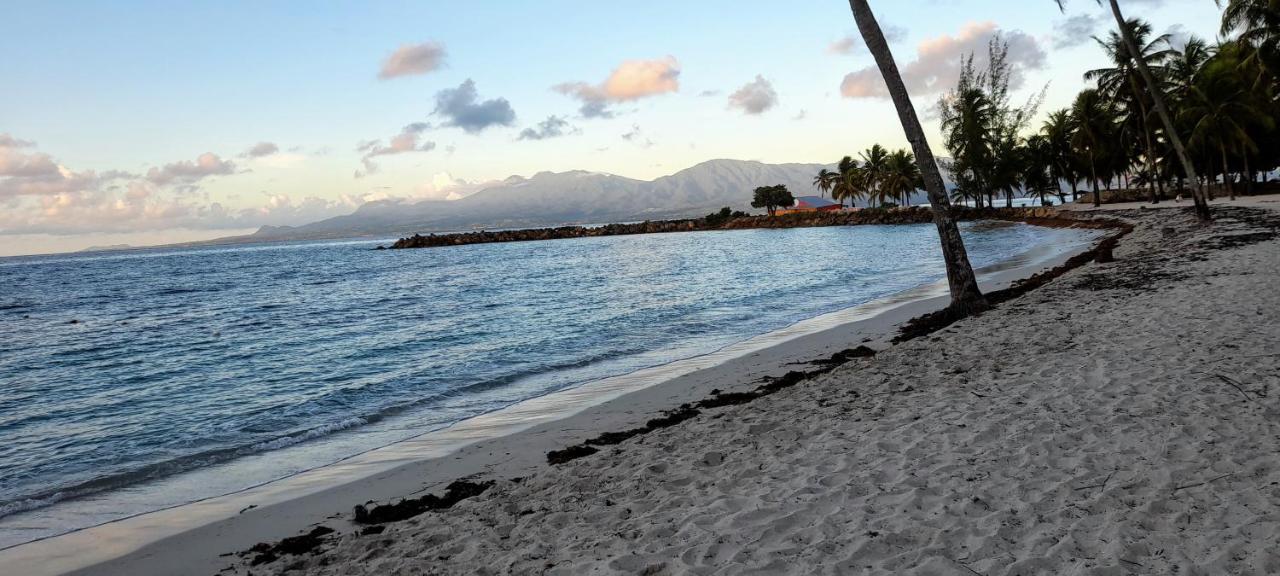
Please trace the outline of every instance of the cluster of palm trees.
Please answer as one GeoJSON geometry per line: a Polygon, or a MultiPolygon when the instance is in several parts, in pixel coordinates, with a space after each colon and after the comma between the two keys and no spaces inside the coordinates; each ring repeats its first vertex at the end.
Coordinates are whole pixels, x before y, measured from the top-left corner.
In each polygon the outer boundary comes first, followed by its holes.
{"type": "MultiPolygon", "coordinates": [[[[1043,198],[1069,185],[1075,197],[1083,180],[1093,189],[1096,204],[1102,187],[1144,188],[1151,202],[1159,201],[1171,191],[1192,193],[1197,216],[1204,222],[1212,221],[1207,199],[1214,184],[1233,196],[1238,183],[1250,190],[1258,177],[1280,165],[1280,135],[1275,118],[1280,118],[1280,0],[1225,0],[1220,41],[1215,47],[1196,39],[1177,45],[1168,37],[1153,36],[1149,24],[1124,17],[1119,0],[1095,0],[1110,7],[1117,30],[1099,42],[1110,57],[1112,65],[1085,75],[1094,85],[1083,90],[1068,109],[1053,111],[1035,134],[1022,134],[1037,100],[1016,108],[1008,104],[1007,83],[1000,85],[1001,61],[979,75],[969,62],[969,85],[961,84],[943,103],[944,130],[961,199],[990,203],[1001,193],[1009,202],[1017,189],[1043,198]]],[[[950,313],[965,314],[988,306],[978,288],[942,177],[894,57],[867,0],[848,0],[863,41],[874,58],[917,161],[937,226],[951,294],[950,313]]],[[[1061,9],[1067,0],[1054,0],[1061,9]]]]}
{"type": "Polygon", "coordinates": [[[834,172],[823,167],[815,177],[813,183],[823,195],[830,193],[833,199],[843,204],[846,200],[853,207],[856,201],[861,200],[868,205],[881,207],[907,204],[912,193],[924,187],[921,171],[914,155],[906,149],[891,151],[877,144],[860,153],[861,161],[847,155],[839,161],[834,172]]]}
{"type": "MultiPolygon", "coordinates": [[[[1268,0],[1238,0],[1230,3],[1224,17],[1224,34],[1239,28],[1243,33],[1212,46],[1197,38],[1178,43],[1167,35],[1153,35],[1151,25],[1139,19],[1126,20],[1127,31],[1137,47],[1137,59],[1131,57],[1124,35],[1116,31],[1096,40],[1109,58],[1109,66],[1085,73],[1085,79],[1093,83],[1078,94],[1071,107],[1051,112],[1036,133],[1019,137],[1017,131],[1033,106],[1010,108],[991,95],[1002,74],[999,45],[993,44],[990,70],[982,72],[964,71],[959,86],[942,101],[943,126],[957,187],[952,199],[982,205],[1000,194],[1009,200],[1020,191],[1043,200],[1067,185],[1075,199],[1083,185],[1093,191],[1111,190],[1157,202],[1190,186],[1203,187],[1211,196],[1216,188],[1234,198],[1238,187],[1252,193],[1256,182],[1280,163],[1280,138],[1274,118],[1280,117],[1277,76],[1276,37],[1280,35],[1280,11],[1267,12],[1268,0]],[[1150,73],[1194,169],[1191,175],[1179,160],[1173,140],[1155,112],[1156,98],[1142,77],[1138,59],[1150,73]],[[1242,12],[1263,14],[1259,22],[1242,16],[1242,12]]],[[[1093,193],[1093,204],[1100,204],[1102,193],[1093,193]]]]}

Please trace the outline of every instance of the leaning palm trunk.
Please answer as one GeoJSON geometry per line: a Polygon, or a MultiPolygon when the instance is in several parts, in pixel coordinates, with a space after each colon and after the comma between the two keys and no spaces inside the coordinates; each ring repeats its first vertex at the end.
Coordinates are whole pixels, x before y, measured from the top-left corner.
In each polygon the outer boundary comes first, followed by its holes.
{"type": "Polygon", "coordinates": [[[863,40],[874,57],[883,77],[921,171],[941,244],[951,296],[951,306],[956,312],[965,313],[984,309],[989,306],[979,289],[961,236],[955,221],[942,177],[886,40],[866,0],[850,0],[849,4],[863,40]]]}
{"type": "MultiPolygon", "coordinates": [[[[1141,52],[1123,15],[1117,0],[1109,0],[1110,5],[1126,47],[1147,86],[1157,113],[1165,129],[1167,135],[1190,181],[1197,182],[1196,173],[1182,140],[1176,130],[1160,89],[1148,65],[1141,57],[1141,52]]],[[[1192,189],[1197,217],[1203,222],[1211,219],[1204,189],[1192,189]]]]}

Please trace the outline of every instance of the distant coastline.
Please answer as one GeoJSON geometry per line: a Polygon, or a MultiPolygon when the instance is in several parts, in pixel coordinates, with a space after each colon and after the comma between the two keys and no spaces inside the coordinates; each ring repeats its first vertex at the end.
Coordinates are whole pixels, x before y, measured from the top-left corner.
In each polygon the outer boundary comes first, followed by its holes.
{"type": "MultiPolygon", "coordinates": [[[[793,213],[775,216],[757,215],[744,215],[723,217],[716,213],[703,218],[651,221],[636,223],[610,224],[595,227],[579,226],[438,234],[417,234],[397,240],[389,249],[427,248],[477,244],[664,233],[724,230],[769,229],[833,226],[920,224],[934,222],[930,207],[912,207],[793,213]]],[[[1047,219],[1055,216],[1056,210],[1047,207],[993,208],[980,209],[957,207],[953,211],[958,220],[998,219],[1005,220],[1047,219]]]]}

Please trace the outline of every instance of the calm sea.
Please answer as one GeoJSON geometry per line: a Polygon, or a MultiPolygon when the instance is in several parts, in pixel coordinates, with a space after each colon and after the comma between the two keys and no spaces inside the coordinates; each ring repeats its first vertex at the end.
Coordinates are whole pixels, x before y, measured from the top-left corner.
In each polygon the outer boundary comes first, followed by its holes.
{"type": "MultiPolygon", "coordinates": [[[[151,250],[0,259],[0,517],[0,547],[175,502],[124,505],[114,496],[199,469],[246,460],[216,484],[184,489],[178,500],[224,493],[324,464],[551,391],[712,351],[810,317],[867,302],[943,277],[933,225],[702,232],[467,246],[399,251],[370,251],[377,242],[341,242],[151,250]],[[51,506],[36,523],[22,520],[51,506]]],[[[1012,224],[965,224],[964,230],[975,266],[991,265],[1040,245],[1080,241],[1081,232],[1012,224]]]]}

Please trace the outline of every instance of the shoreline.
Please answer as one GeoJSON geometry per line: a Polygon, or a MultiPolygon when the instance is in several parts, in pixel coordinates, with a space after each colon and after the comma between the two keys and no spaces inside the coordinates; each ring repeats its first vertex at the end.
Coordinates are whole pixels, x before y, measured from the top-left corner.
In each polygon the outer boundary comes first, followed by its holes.
{"type": "MultiPolygon", "coordinates": [[[[637,389],[601,393],[601,386],[589,384],[525,402],[517,417],[506,409],[379,449],[379,458],[366,459],[358,457],[231,494],[57,536],[0,551],[0,561],[52,574],[87,568],[93,574],[161,573],[168,562],[201,558],[200,569],[219,567],[219,555],[245,549],[260,541],[281,539],[301,525],[311,525],[370,500],[387,500],[437,488],[454,479],[478,474],[516,476],[545,465],[545,452],[580,441],[594,433],[633,426],[654,414],[703,397],[718,386],[729,392],[748,389],[765,376],[779,376],[795,364],[805,364],[851,346],[857,337],[877,348],[888,344],[902,323],[945,305],[945,287],[935,283],[853,308],[813,318],[764,336],[770,341],[758,349],[717,352],[672,364],[692,363],[692,372],[673,375],[637,389]],[[568,401],[584,409],[554,414],[536,407],[547,400],[568,401]],[[75,556],[58,550],[95,551],[95,557],[75,556]],[[817,332],[793,336],[811,329],[814,322],[830,324],[817,332]],[[336,478],[355,474],[361,478],[332,485],[336,478]]],[[[1058,265],[1086,247],[1080,246],[1042,261],[989,272],[983,280],[986,291],[1001,288],[1032,273],[1058,265]]],[[[760,346],[759,336],[727,348],[760,346]]],[[[671,364],[639,372],[670,370],[671,364]]],[[[631,374],[607,380],[635,380],[631,374]]]]}
{"type": "Polygon", "coordinates": [[[232,573],[348,576],[396,573],[485,574],[681,573],[1054,574],[1184,573],[1275,574],[1280,567],[1280,469],[1276,468],[1279,398],[1273,391],[1280,365],[1280,295],[1274,289],[1280,258],[1280,215],[1273,211],[1220,206],[1207,226],[1189,212],[1128,211],[1109,214],[1133,225],[1108,262],[1105,246],[1095,250],[1101,262],[1056,274],[1059,280],[1006,299],[996,308],[841,366],[743,405],[717,407],[594,454],[518,478],[481,478],[487,489],[446,508],[361,531],[317,532],[275,555],[229,559],[232,573]]]}

